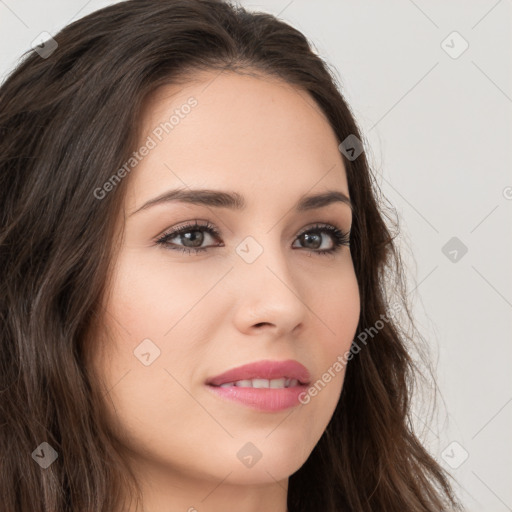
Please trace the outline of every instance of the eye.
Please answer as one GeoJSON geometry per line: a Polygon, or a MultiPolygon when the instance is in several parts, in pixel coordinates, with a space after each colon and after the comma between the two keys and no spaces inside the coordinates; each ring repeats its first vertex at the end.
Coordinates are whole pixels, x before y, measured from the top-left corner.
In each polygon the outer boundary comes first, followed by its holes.
{"type": "Polygon", "coordinates": [[[220,233],[210,223],[200,224],[196,221],[195,221],[164,234],[156,240],[156,243],[161,245],[168,249],[191,253],[198,253],[207,250],[208,247],[201,247],[204,240],[204,232],[219,239],[220,233]],[[181,241],[191,245],[180,246],[173,243],[169,243],[169,240],[179,237],[181,241]]]}
{"type": "MultiPolygon", "coordinates": [[[[216,228],[208,222],[201,224],[195,221],[165,233],[156,240],[157,244],[162,246],[167,249],[196,254],[213,247],[211,246],[201,247],[205,239],[205,233],[218,239],[220,238],[220,234],[216,228]],[[183,245],[169,242],[177,237],[183,245]]],[[[305,249],[309,252],[323,255],[332,254],[340,250],[341,246],[348,246],[350,241],[350,233],[344,231],[333,225],[328,225],[317,224],[303,231],[298,235],[297,240],[306,245],[305,249]],[[327,249],[324,243],[326,233],[331,239],[331,244],[327,243],[327,249]]],[[[222,242],[215,247],[223,246],[222,242]]]]}
{"type": "Polygon", "coordinates": [[[325,255],[334,253],[340,250],[343,245],[348,246],[350,241],[350,233],[344,231],[333,225],[322,225],[318,224],[307,229],[298,235],[298,240],[302,240],[306,244],[316,250],[310,251],[319,254],[325,255]],[[325,249],[325,246],[322,250],[323,242],[321,236],[326,233],[331,237],[332,245],[330,248],[325,249]]]}

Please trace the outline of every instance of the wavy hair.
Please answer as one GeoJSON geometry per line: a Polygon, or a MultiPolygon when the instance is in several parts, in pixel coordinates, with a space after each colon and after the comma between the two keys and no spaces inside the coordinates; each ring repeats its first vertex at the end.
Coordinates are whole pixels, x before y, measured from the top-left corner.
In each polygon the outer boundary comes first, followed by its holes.
{"type": "MultiPolygon", "coordinates": [[[[88,363],[96,330],[101,328],[102,302],[111,274],[117,238],[114,226],[120,214],[127,178],[101,200],[93,194],[128,160],[137,143],[144,106],[150,95],[161,85],[183,83],[197,70],[227,70],[279,78],[309,93],[326,116],[340,142],[351,134],[364,141],[334,74],[299,31],[268,13],[253,13],[221,0],[130,0],[103,8],[65,27],[54,37],[59,46],[46,59],[30,50],[0,87],[0,454],[0,501],[5,512],[105,512],[120,511],[125,490],[138,502],[141,498],[140,489],[104,419],[104,394],[88,363]],[[33,460],[35,451],[45,441],[60,455],[45,471],[33,460]]],[[[420,337],[409,335],[396,319],[389,319],[348,364],[341,396],[329,425],[304,465],[289,478],[288,505],[293,512],[378,511],[438,512],[459,507],[452,490],[449,475],[428,452],[414,432],[411,419],[411,394],[419,371],[410,354],[420,337]]],[[[355,159],[344,158],[353,212],[350,246],[362,303],[357,336],[388,313],[390,282],[409,317],[402,265],[394,240],[365,151],[355,159]]]]}

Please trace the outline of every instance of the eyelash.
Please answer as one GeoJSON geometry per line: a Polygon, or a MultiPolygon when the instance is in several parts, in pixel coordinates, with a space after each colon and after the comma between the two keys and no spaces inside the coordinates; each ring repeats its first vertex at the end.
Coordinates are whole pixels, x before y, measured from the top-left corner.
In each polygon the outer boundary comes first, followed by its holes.
{"type": "MultiPolygon", "coordinates": [[[[211,248],[213,246],[200,248],[192,248],[177,246],[172,248],[168,240],[174,238],[178,235],[194,231],[205,231],[216,238],[220,238],[220,234],[213,225],[208,222],[200,225],[197,221],[190,223],[170,232],[165,233],[156,240],[156,243],[167,249],[180,251],[186,253],[192,253],[196,254],[211,248]]],[[[341,230],[335,226],[327,224],[326,225],[316,224],[316,225],[300,233],[297,238],[305,234],[328,232],[332,237],[334,245],[333,249],[323,250],[310,250],[306,249],[307,252],[314,253],[321,255],[330,255],[339,251],[343,245],[349,246],[350,237],[350,233],[341,230]]]]}

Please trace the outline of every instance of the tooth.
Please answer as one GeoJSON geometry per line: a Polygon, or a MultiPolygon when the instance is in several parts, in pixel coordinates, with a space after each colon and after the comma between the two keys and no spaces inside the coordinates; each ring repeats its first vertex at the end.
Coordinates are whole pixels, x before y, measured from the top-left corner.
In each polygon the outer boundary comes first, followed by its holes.
{"type": "Polygon", "coordinates": [[[267,379],[253,379],[252,382],[252,387],[255,388],[269,388],[269,380],[267,379]]]}
{"type": "Polygon", "coordinates": [[[272,388],[284,388],[286,383],[286,379],[285,378],[281,378],[279,379],[273,379],[269,381],[269,387],[272,388]]]}
{"type": "Polygon", "coordinates": [[[241,381],[236,381],[235,384],[238,387],[252,387],[252,385],[251,380],[239,380],[241,381]]]}
{"type": "Polygon", "coordinates": [[[221,384],[220,387],[233,387],[258,388],[262,388],[281,389],[298,385],[298,380],[296,379],[285,378],[273,379],[269,380],[269,379],[256,378],[252,379],[241,380],[233,382],[221,384]]]}

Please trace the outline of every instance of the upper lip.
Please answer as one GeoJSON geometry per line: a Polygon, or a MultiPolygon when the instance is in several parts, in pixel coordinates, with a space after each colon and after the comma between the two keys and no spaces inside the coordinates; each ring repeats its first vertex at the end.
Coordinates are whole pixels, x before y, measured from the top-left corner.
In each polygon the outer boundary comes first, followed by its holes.
{"type": "Polygon", "coordinates": [[[217,376],[208,379],[206,384],[217,386],[242,380],[249,380],[259,378],[269,380],[283,378],[296,379],[302,384],[309,384],[310,380],[310,374],[308,370],[305,366],[294,360],[277,361],[267,360],[263,360],[231,369],[217,376]]]}

